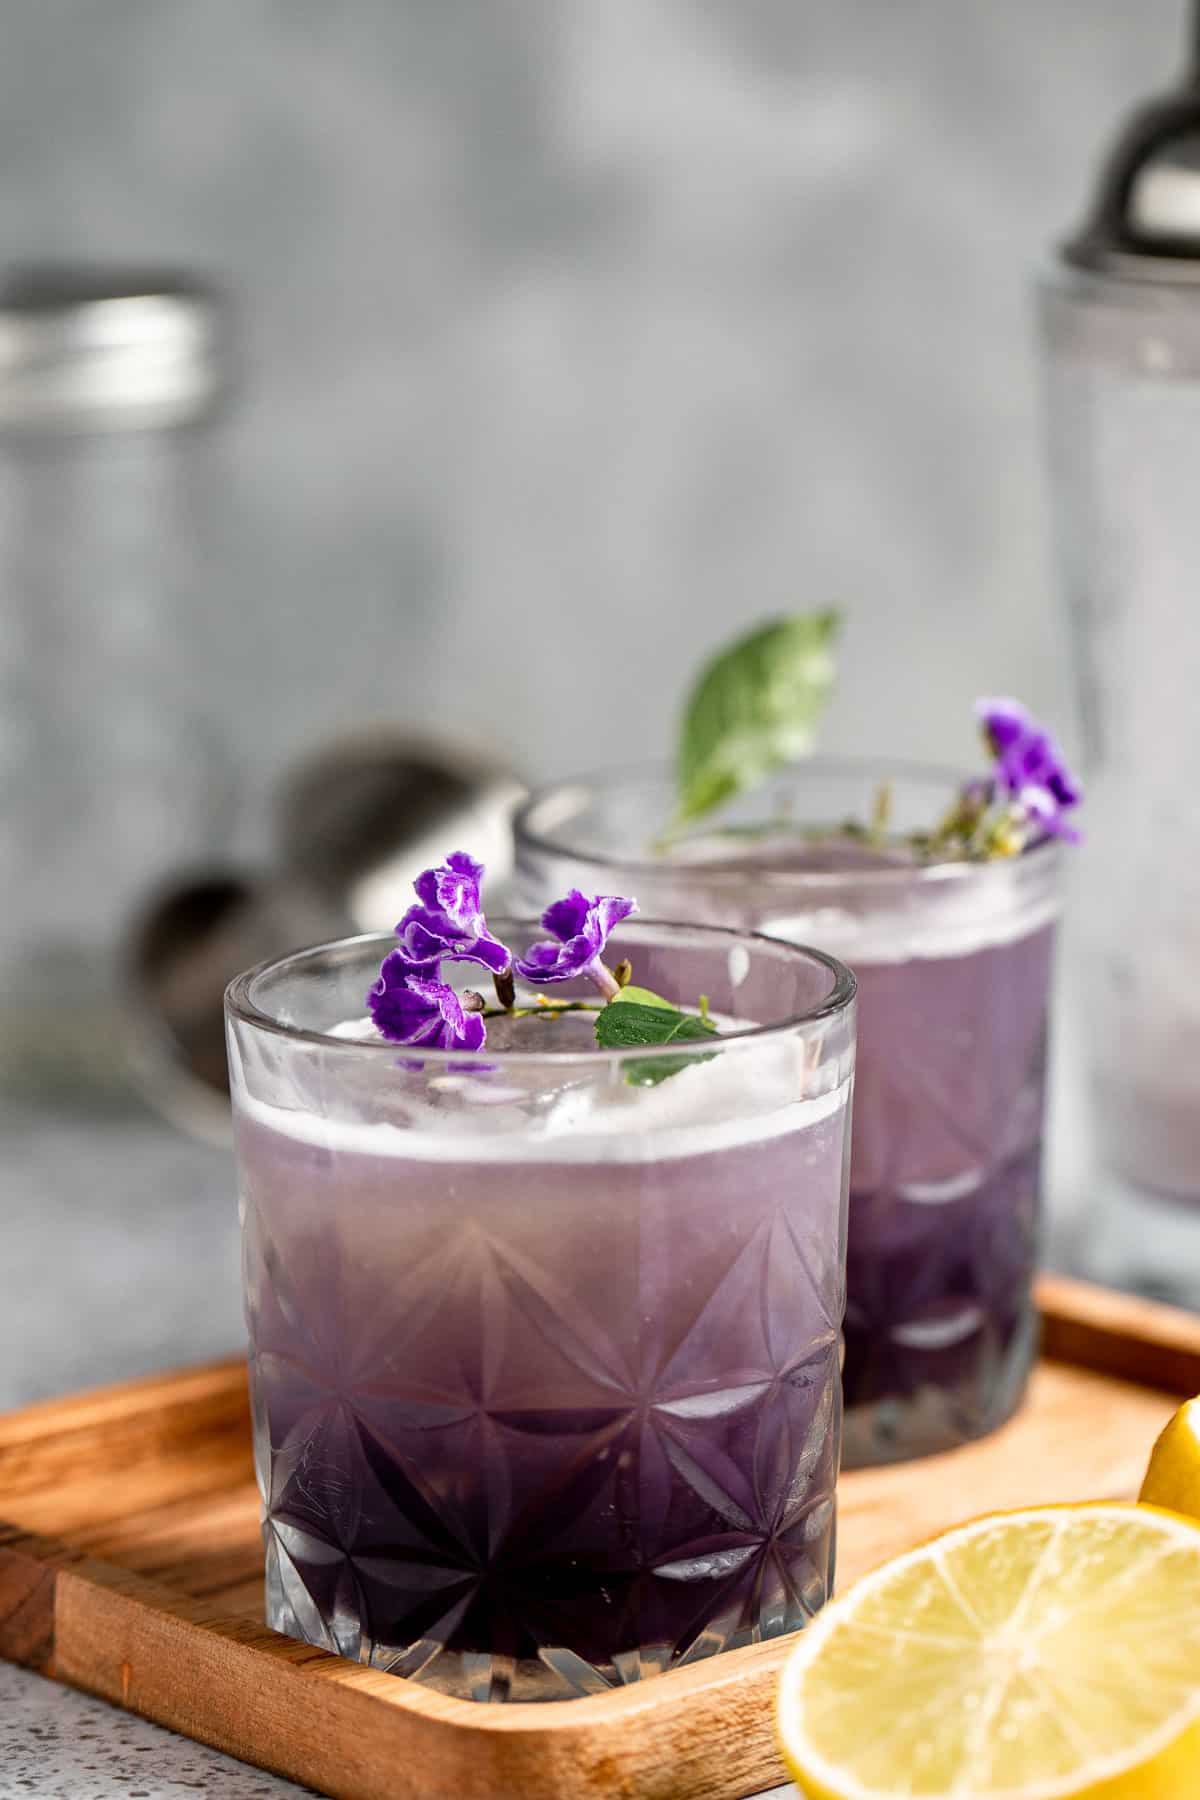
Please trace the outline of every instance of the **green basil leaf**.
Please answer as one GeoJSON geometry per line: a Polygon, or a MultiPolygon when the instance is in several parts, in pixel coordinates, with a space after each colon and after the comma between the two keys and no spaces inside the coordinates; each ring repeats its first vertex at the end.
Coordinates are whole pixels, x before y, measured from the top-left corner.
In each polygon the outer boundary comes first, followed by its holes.
{"type": "Polygon", "coordinates": [[[672,1002],[648,989],[629,984],[613,997],[611,1004],[635,1004],[673,1012],[677,1011],[672,1002]]]}
{"type": "Polygon", "coordinates": [[[702,1040],[716,1034],[715,1028],[696,1015],[683,1012],[657,1000],[648,1005],[621,996],[604,1007],[597,1015],[595,1032],[597,1043],[604,1048],[622,1048],[670,1043],[676,1041],[702,1040]]]}
{"type": "MultiPolygon", "coordinates": [[[[703,1041],[717,1034],[715,1026],[698,1016],[681,1012],[654,994],[648,1004],[625,998],[631,990],[627,989],[597,1014],[595,1038],[601,1047],[621,1049],[645,1045],[703,1041]]],[[[635,1059],[625,1065],[625,1080],[629,1085],[654,1086],[696,1062],[711,1060],[712,1053],[635,1059]]]]}
{"type": "Polygon", "coordinates": [[[677,752],[678,803],[674,826],[695,820],[765,778],[774,768],[811,750],[816,726],[828,700],[835,677],[833,647],[841,620],[836,610],[794,615],[762,626],[721,653],[702,670],[687,699],[677,752]]]}

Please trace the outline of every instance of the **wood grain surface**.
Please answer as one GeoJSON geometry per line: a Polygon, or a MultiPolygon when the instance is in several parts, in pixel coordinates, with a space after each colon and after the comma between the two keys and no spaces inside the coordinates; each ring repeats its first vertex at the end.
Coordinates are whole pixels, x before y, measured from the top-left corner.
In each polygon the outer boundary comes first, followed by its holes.
{"type": "MultiPolygon", "coordinates": [[[[263,1624],[261,1555],[244,1368],[240,1360],[51,1402],[0,1420],[0,1654],[111,1700],[245,1759],[348,1800],[600,1800],[601,1795],[665,1800],[731,1800],[782,1778],[773,1739],[772,1692],[789,1640],[751,1646],[613,1693],[551,1705],[475,1706],[275,1635],[263,1624]]],[[[1020,1415],[992,1438],[941,1457],[843,1476],[839,1489],[839,1581],[842,1586],[882,1559],[971,1514],[1047,1501],[1135,1495],[1153,1438],[1180,1397],[1200,1390],[1200,1321],[1163,1307],[1054,1278],[1041,1283],[1045,1352],[1020,1415]]]]}

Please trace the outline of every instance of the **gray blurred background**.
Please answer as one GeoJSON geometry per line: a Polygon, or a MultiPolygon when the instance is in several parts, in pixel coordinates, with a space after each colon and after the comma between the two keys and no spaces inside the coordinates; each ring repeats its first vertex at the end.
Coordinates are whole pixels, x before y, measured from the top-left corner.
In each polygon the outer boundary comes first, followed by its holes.
{"type": "Polygon", "coordinates": [[[254,778],[350,716],[456,723],[536,776],[663,751],[685,675],[709,646],[766,611],[833,600],[849,611],[843,681],[826,737],[831,745],[966,755],[973,694],[1010,688],[1064,724],[1069,703],[1045,541],[1028,302],[1029,272],[1078,214],[1097,150],[1129,102],[1173,76],[1182,55],[1183,0],[908,0],[344,0],[334,8],[307,0],[42,0],[0,6],[0,241],[5,253],[181,261],[229,279],[240,305],[245,389],[222,446],[232,465],[231,505],[205,597],[219,628],[225,675],[212,700],[254,778]]]}
{"type": "MultiPolygon", "coordinates": [[[[209,443],[217,502],[187,620],[161,619],[159,713],[200,713],[223,748],[234,804],[224,849],[262,855],[266,793],[283,767],[332,733],[371,719],[457,732],[533,778],[666,753],[684,683],[707,650],[769,612],[837,602],[848,616],[839,692],[823,737],[827,747],[964,759],[977,753],[969,705],[979,692],[1016,692],[1077,746],[1042,476],[1029,282],[1051,245],[1077,222],[1098,154],[1133,101],[1173,79],[1183,59],[1183,0],[339,0],[0,0],[0,263],[51,257],[195,267],[229,286],[238,308],[240,391],[209,443]]],[[[228,1151],[186,1138],[138,1103],[53,1109],[0,1101],[0,1406],[237,1349],[241,1340],[233,1177],[228,1151]]],[[[125,1784],[265,1793],[265,1778],[90,1714],[77,1775],[65,1698],[10,1672],[1,1792],[125,1791],[125,1784]]],[[[1105,1279],[1154,1289],[1148,1260],[1196,1268],[1195,1230],[1181,1215],[1121,1222],[1092,1203],[1066,1007],[1058,1010],[1059,1067],[1049,1162],[1055,1258],[1105,1279]]],[[[22,773],[25,825],[108,728],[86,651],[6,580],[0,584],[0,666],[43,719],[63,713],[83,748],[22,773]],[[26,679],[21,632],[40,645],[39,673],[26,679]]],[[[53,872],[8,867],[0,803],[0,871],[9,911],[38,917],[53,872]]],[[[106,813],[83,807],[77,916],[86,919],[106,813]]],[[[120,572],[128,515],[111,530],[103,486],[82,511],[120,572]]],[[[0,481],[0,551],[16,541],[0,481]]],[[[12,706],[0,702],[0,773],[12,706]]]]}
{"type": "MultiPolygon", "coordinates": [[[[769,612],[837,602],[848,614],[840,688],[823,738],[828,747],[966,759],[976,753],[970,703],[979,692],[1014,691],[1076,743],[1042,478],[1030,281],[1051,245],[1077,222],[1098,154],[1132,101],[1173,79],[1183,58],[1184,0],[835,0],[174,0],[0,0],[0,257],[180,263],[227,283],[238,309],[240,391],[211,443],[220,499],[179,657],[230,759],[241,853],[261,847],[264,794],[287,762],[346,725],[376,719],[460,733],[534,778],[666,753],[684,684],[711,647],[769,612]]],[[[3,1269],[0,1404],[237,1347],[240,1335],[232,1172],[225,1152],[186,1140],[146,1113],[62,1117],[0,1108],[3,1269]]],[[[1060,1097],[1050,1179],[1064,1206],[1084,1195],[1074,1116],[1060,1097]]],[[[1091,1266],[1108,1279],[1138,1279],[1117,1249],[1091,1266]]],[[[14,615],[0,593],[0,664],[14,615]]]]}

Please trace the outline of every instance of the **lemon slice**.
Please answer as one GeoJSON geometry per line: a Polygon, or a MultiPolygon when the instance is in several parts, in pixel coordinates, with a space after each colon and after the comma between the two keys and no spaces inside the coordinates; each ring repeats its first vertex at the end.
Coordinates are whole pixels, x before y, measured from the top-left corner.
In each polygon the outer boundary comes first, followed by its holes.
{"type": "Polygon", "coordinates": [[[1192,1399],[1177,1410],[1154,1445],[1140,1497],[1144,1501],[1200,1520],[1200,1399],[1192,1399]]]}
{"type": "Polygon", "coordinates": [[[981,1518],[881,1567],[824,1610],[802,1635],[782,1674],[778,1720],[785,1758],[804,1794],[826,1800],[1182,1800],[1200,1798],[1200,1527],[1155,1507],[1103,1503],[1038,1509],[981,1518]]]}

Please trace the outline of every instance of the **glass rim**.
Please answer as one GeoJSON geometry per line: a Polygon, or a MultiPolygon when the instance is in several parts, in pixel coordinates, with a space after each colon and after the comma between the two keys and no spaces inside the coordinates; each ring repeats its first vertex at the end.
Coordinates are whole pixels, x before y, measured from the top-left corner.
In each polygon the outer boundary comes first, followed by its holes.
{"type": "MultiPolygon", "coordinates": [[[[396,946],[394,932],[377,931],[348,935],[267,958],[239,974],[227,985],[224,998],[226,1018],[297,1044],[339,1052],[386,1056],[393,1060],[405,1050],[421,1065],[452,1066],[459,1074],[474,1056],[503,1067],[537,1064],[596,1066],[667,1056],[712,1055],[714,1047],[762,1042],[845,1014],[855,1000],[858,980],[842,961],[821,949],[746,929],[640,917],[622,922],[618,933],[658,929],[751,946],[761,944],[791,960],[800,959],[822,966],[833,979],[829,993],[816,1006],[741,1030],[721,1034],[711,1043],[695,1040],[619,1048],[511,1050],[474,1051],[407,1046],[388,1040],[350,1038],[282,1021],[259,1007],[251,996],[251,985],[265,975],[336,952],[377,945],[382,949],[396,946]]],[[[511,923],[538,929],[539,921],[514,918],[511,923]]]]}
{"type": "MultiPolygon", "coordinates": [[[[563,778],[537,787],[521,804],[512,821],[518,855],[522,844],[536,853],[568,858],[635,879],[661,880],[664,875],[679,880],[694,879],[711,887],[747,881],[749,858],[727,863],[688,863],[654,859],[641,850],[619,855],[552,838],[529,827],[530,814],[556,793],[575,787],[595,791],[635,779],[673,780],[670,765],[663,762],[635,764],[563,778]]],[[[1024,849],[1018,856],[976,860],[956,859],[882,867],[835,870],[788,869],[768,864],[754,869],[754,879],[773,889],[821,893],[858,885],[876,891],[972,880],[998,870],[1021,868],[1057,861],[1061,846],[1049,833],[1024,849]]],[[[900,758],[820,755],[786,762],[765,779],[772,780],[811,773],[946,783],[960,785],[971,778],[968,772],[950,765],[900,758]]]]}

